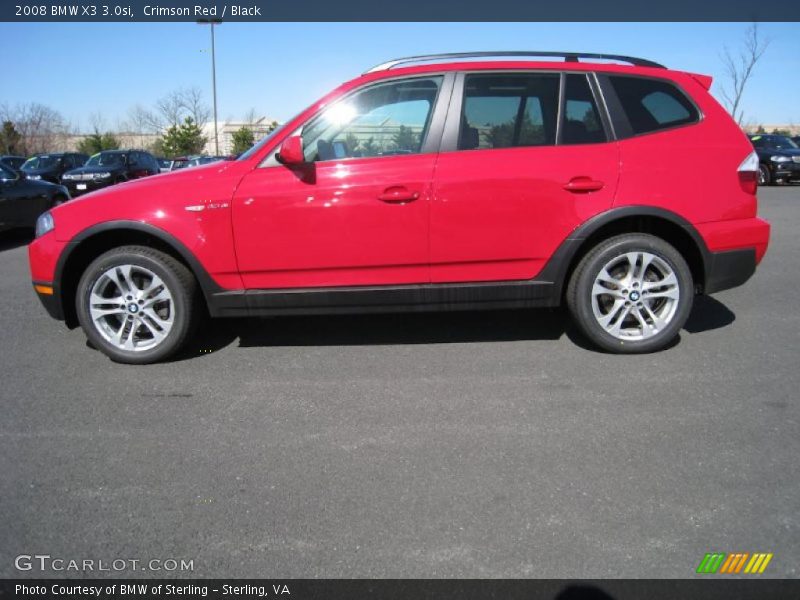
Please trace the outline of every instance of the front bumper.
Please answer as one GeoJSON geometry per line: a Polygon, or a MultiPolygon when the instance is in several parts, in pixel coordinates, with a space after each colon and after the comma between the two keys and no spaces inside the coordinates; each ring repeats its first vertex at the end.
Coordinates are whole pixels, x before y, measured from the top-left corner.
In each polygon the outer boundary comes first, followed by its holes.
{"type": "Polygon", "coordinates": [[[63,321],[65,317],[60,295],[54,284],[47,282],[41,282],[33,281],[34,289],[47,312],[52,318],[63,321]],[[51,290],[49,293],[45,291],[47,289],[51,290]]]}
{"type": "Polygon", "coordinates": [[[60,320],[65,320],[65,316],[62,301],[59,277],[56,272],[59,259],[68,243],[58,240],[52,231],[32,241],[28,246],[29,266],[34,289],[48,313],[54,318],[60,320]],[[45,293],[38,288],[49,288],[53,293],[45,293]]]}
{"type": "Polygon", "coordinates": [[[113,179],[106,180],[87,180],[83,181],[71,180],[62,180],[62,185],[67,187],[71,197],[74,197],[108,187],[113,184],[113,179]]]}
{"type": "Polygon", "coordinates": [[[789,162],[787,163],[778,163],[770,162],[769,165],[770,170],[773,181],[779,179],[789,181],[795,181],[800,180],[800,163],[789,162]]]}

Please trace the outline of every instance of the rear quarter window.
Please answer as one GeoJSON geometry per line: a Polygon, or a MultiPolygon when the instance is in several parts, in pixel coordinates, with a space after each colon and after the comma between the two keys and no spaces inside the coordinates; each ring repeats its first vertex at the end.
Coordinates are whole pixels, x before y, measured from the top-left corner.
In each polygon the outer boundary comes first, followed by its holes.
{"type": "Polygon", "coordinates": [[[609,79],[632,130],[633,135],[649,133],[695,123],[699,121],[699,111],[680,89],[671,83],[663,80],[624,76],[611,76],[609,79]]]}

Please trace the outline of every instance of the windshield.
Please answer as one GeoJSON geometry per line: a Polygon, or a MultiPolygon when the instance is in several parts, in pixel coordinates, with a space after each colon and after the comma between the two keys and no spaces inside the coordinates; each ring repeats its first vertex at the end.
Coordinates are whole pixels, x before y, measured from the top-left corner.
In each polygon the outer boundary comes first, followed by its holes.
{"type": "Polygon", "coordinates": [[[92,156],[86,163],[85,166],[89,167],[98,166],[117,166],[125,164],[125,155],[118,153],[102,152],[92,156]]]}
{"type": "Polygon", "coordinates": [[[22,167],[23,170],[33,170],[53,168],[59,165],[60,157],[54,156],[43,155],[41,156],[35,156],[27,160],[22,167]]]}
{"type": "Polygon", "coordinates": [[[12,171],[0,164],[0,180],[13,180],[17,177],[12,171]]]}
{"type": "Polygon", "coordinates": [[[769,136],[755,136],[751,139],[756,147],[770,148],[779,150],[798,149],[798,145],[791,139],[784,136],[771,135],[769,136]]]}

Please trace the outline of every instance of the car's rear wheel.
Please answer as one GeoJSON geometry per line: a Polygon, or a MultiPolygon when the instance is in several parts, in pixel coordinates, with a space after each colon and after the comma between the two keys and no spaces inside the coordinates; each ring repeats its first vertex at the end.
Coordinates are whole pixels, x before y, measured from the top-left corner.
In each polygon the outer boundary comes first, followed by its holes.
{"type": "Polygon", "coordinates": [[[759,167],[758,181],[759,185],[771,185],[771,175],[768,167],[762,164],[759,167]]]}
{"type": "Polygon", "coordinates": [[[200,312],[196,280],[187,267],[169,255],[151,248],[138,246],[127,246],[111,250],[100,256],[87,267],[79,282],[76,300],[78,318],[90,342],[114,361],[132,364],[146,364],[165,359],[179,350],[191,334],[200,312]]]}
{"type": "Polygon", "coordinates": [[[663,349],[675,339],[691,311],[694,292],[692,274],[683,256],[672,246],[660,238],[645,234],[624,234],[612,238],[596,246],[581,260],[574,272],[567,289],[567,303],[577,326],[588,339],[601,348],[616,353],[643,353],[663,349]]]}

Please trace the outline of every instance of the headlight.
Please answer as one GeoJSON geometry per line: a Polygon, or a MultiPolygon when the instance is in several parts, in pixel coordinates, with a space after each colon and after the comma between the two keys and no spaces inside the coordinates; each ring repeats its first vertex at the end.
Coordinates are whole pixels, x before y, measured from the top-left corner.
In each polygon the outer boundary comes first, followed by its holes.
{"type": "Polygon", "coordinates": [[[770,159],[772,162],[779,163],[791,162],[791,158],[787,156],[783,156],[775,155],[776,156],[771,156],[770,159]]]}
{"type": "Polygon", "coordinates": [[[35,175],[31,174],[33,175],[27,175],[26,178],[30,180],[39,180],[41,179],[41,175],[35,175]]]}
{"type": "Polygon", "coordinates": [[[111,174],[110,172],[102,172],[98,173],[95,173],[94,176],[95,179],[103,179],[108,178],[112,175],[111,174]]]}
{"type": "Polygon", "coordinates": [[[54,230],[54,219],[49,211],[44,213],[39,216],[36,222],[35,231],[35,235],[37,238],[42,236],[50,231],[54,230]]]}

